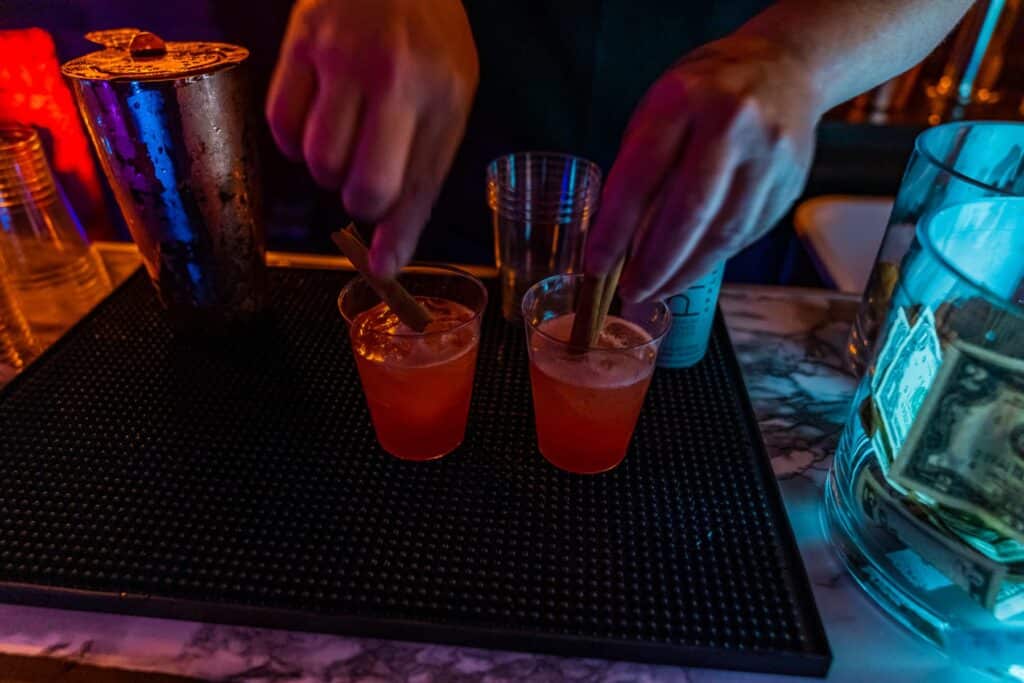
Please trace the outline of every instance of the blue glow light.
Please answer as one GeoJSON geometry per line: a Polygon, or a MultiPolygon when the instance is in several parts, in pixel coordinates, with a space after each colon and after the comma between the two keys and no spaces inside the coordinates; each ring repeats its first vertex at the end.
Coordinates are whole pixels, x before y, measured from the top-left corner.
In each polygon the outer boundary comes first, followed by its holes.
{"type": "Polygon", "coordinates": [[[967,65],[964,70],[958,89],[958,95],[960,102],[966,104],[970,101],[976,78],[1005,4],[1005,0],[992,0],[989,5],[975,44],[975,48],[967,65]]]}
{"type": "Polygon", "coordinates": [[[561,192],[561,205],[571,212],[573,201],[573,191],[576,185],[578,163],[576,159],[572,159],[569,164],[563,177],[561,192]]]}
{"type": "Polygon", "coordinates": [[[190,241],[192,236],[187,215],[178,190],[178,183],[172,158],[173,146],[161,112],[165,105],[161,91],[144,89],[139,83],[132,83],[133,94],[129,96],[127,109],[132,117],[141,142],[145,147],[155,175],[162,187],[161,195],[168,219],[167,234],[163,239],[168,239],[185,242],[190,241]]]}

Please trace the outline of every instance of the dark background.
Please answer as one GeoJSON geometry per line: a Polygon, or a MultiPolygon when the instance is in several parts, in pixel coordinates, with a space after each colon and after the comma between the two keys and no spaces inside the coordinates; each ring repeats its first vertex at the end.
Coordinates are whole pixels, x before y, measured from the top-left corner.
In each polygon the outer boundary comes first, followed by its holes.
{"type": "MultiPolygon", "coordinates": [[[[218,40],[245,45],[251,52],[249,63],[255,87],[253,106],[261,110],[291,5],[288,0],[238,0],[149,2],[141,0],[105,0],[99,3],[71,0],[0,0],[0,28],[42,27],[53,36],[61,62],[96,48],[82,37],[86,31],[130,25],[154,31],[167,40],[218,40]]],[[[895,194],[917,127],[860,126],[827,121],[820,126],[818,149],[805,197],[826,193],[870,194],[895,194]]],[[[267,212],[268,243],[271,249],[333,252],[326,234],[343,220],[343,211],[336,194],[318,190],[302,165],[289,162],[275,148],[266,125],[260,131],[260,153],[267,212]]],[[[790,214],[769,235],[729,261],[727,280],[813,286],[822,284],[792,228],[790,214]]],[[[481,219],[470,226],[476,240],[441,232],[432,225],[420,247],[419,258],[485,262],[492,257],[486,241],[491,229],[484,204],[484,163],[474,158],[464,178],[454,178],[445,192],[473,205],[481,219]]],[[[743,0],[728,4],[731,14],[712,9],[701,32],[723,33],[756,9],[756,1],[743,0]]],[[[601,139],[576,141],[581,148],[564,150],[592,156],[607,172],[617,143],[612,133],[597,133],[601,139]]],[[[655,74],[660,72],[659,54],[636,66],[644,82],[635,83],[639,94],[655,74]]],[[[513,142],[524,146],[509,149],[526,149],[545,143],[544,131],[513,142]]],[[[469,4],[471,20],[488,0],[469,4]]],[[[456,223],[457,218],[435,215],[435,222],[456,223]]],[[[478,42],[496,40],[497,35],[483,36],[475,29],[478,42]]],[[[115,203],[110,203],[113,220],[120,221],[115,203]]],[[[587,127],[590,138],[600,127],[587,127]]],[[[582,7],[590,4],[582,0],[572,0],[582,7]]],[[[483,83],[480,97],[489,97],[483,83]]],[[[628,112],[628,106],[617,115],[622,119],[628,112]]],[[[603,130],[615,130],[614,121],[603,130]]]]}

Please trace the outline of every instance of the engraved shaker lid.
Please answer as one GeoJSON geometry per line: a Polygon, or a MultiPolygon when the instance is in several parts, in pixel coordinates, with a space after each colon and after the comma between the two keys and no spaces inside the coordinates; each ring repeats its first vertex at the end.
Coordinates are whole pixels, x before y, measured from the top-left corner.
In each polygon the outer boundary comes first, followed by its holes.
{"type": "Polygon", "coordinates": [[[111,81],[148,81],[171,80],[204,75],[235,66],[245,60],[249,54],[247,49],[232,44],[213,42],[165,42],[155,34],[135,28],[119,28],[86,33],[87,39],[105,48],[73,59],[61,66],[64,76],[76,79],[111,81]]]}

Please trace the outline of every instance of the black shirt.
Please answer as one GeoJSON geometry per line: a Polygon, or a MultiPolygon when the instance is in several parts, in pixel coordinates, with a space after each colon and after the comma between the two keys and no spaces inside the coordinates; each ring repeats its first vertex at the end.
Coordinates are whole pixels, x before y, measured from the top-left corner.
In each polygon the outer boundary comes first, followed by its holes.
{"type": "Polygon", "coordinates": [[[736,0],[704,3],[659,0],[464,0],[480,58],[481,70],[480,84],[465,139],[417,254],[422,258],[485,262],[493,260],[490,218],[484,202],[485,164],[499,155],[526,150],[545,150],[567,152],[590,158],[607,172],[615,158],[621,135],[635,106],[652,83],[680,57],[699,46],[727,34],[772,3],[768,0],[736,0]]]}

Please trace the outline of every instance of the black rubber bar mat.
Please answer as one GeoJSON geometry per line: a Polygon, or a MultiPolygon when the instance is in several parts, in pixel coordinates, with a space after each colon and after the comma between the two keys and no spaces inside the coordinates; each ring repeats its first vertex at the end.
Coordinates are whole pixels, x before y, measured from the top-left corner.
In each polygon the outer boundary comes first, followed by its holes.
{"type": "Polygon", "coordinates": [[[218,348],[175,339],[166,327],[150,284],[140,271],[0,393],[0,601],[581,656],[824,676],[831,660],[829,648],[722,319],[718,319],[707,358],[693,370],[657,370],[628,457],[614,472],[589,477],[565,474],[546,463],[536,450],[524,333],[501,319],[495,287],[484,328],[468,433],[464,446],[439,462],[406,464],[381,452],[375,440],[336,299],[348,274],[335,271],[273,269],[272,325],[264,332],[218,348]]]}

